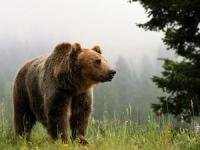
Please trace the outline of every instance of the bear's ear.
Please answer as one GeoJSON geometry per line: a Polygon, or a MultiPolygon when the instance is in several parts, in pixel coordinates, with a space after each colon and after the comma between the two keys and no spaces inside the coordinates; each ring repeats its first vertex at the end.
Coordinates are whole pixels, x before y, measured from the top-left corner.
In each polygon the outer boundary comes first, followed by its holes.
{"type": "Polygon", "coordinates": [[[93,47],[92,50],[96,51],[97,53],[102,54],[102,52],[100,46],[97,45],[93,47]]]}
{"type": "Polygon", "coordinates": [[[74,53],[75,51],[77,53],[81,51],[81,49],[82,49],[80,44],[79,43],[75,43],[72,45],[72,49],[74,53]]]}

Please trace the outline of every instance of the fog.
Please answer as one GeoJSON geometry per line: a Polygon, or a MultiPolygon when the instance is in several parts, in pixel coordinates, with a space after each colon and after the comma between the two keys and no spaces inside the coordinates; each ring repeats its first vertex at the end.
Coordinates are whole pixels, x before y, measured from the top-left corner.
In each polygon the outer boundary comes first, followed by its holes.
{"type": "Polygon", "coordinates": [[[22,43],[24,46],[29,45],[30,49],[27,48],[26,51],[37,50],[39,44],[43,43],[44,47],[42,49],[46,52],[50,51],[57,43],[64,41],[81,43],[83,47],[91,47],[96,44],[101,45],[104,50],[104,54],[108,59],[113,60],[119,55],[124,56],[137,62],[139,62],[144,54],[149,56],[150,58],[155,59],[159,47],[163,45],[161,39],[163,33],[150,32],[146,32],[142,29],[138,28],[136,24],[147,20],[144,9],[137,3],[130,4],[125,0],[70,0],[28,0],[20,0],[16,1],[10,0],[4,1],[2,0],[0,7],[0,17],[1,21],[0,28],[0,42],[8,42],[10,46],[14,40],[22,43]]]}
{"type": "Polygon", "coordinates": [[[97,119],[102,115],[104,105],[106,102],[111,113],[115,111],[124,111],[126,107],[130,105],[138,108],[137,113],[143,114],[146,110],[146,108],[150,108],[150,103],[155,102],[157,97],[161,93],[149,79],[155,74],[159,74],[161,70],[161,63],[156,61],[157,57],[167,56],[172,57],[172,55],[165,51],[165,47],[162,43],[163,32],[148,32],[137,27],[135,23],[141,23],[147,21],[144,9],[137,3],[130,4],[125,0],[54,0],[20,0],[16,1],[10,0],[0,0],[0,50],[0,103],[5,103],[5,108],[9,113],[12,108],[11,93],[14,76],[17,70],[26,60],[32,57],[50,52],[58,43],[65,42],[73,43],[78,41],[84,47],[90,48],[97,44],[102,47],[104,56],[118,70],[118,75],[111,85],[100,86],[95,92],[95,110],[97,119]]]}

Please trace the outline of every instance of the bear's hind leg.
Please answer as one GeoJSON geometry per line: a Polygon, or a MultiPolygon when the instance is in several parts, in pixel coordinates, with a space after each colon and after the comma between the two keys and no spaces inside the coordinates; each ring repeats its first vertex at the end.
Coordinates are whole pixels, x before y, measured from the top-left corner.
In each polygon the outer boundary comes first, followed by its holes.
{"type": "Polygon", "coordinates": [[[36,121],[36,119],[34,115],[31,111],[17,110],[15,108],[15,113],[16,115],[14,117],[14,126],[16,134],[17,134],[24,137],[28,140],[30,139],[30,137],[31,131],[36,121]]]}
{"type": "Polygon", "coordinates": [[[29,105],[29,101],[27,97],[27,94],[24,88],[26,86],[22,87],[20,87],[16,86],[19,84],[15,83],[13,91],[13,95],[14,111],[14,129],[16,134],[22,136],[23,136],[28,139],[29,139],[32,127],[33,127],[36,121],[36,117],[35,116],[30,109],[29,105]]]}

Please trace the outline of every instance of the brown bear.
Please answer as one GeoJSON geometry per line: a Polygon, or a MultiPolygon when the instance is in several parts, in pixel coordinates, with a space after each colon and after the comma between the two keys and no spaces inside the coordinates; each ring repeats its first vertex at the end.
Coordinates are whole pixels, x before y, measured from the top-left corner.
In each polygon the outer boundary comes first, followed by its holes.
{"type": "Polygon", "coordinates": [[[91,49],[81,48],[80,44],[76,43],[72,45],[69,43],[63,43],[56,46],[52,53],[32,59],[25,64],[18,72],[14,83],[13,92],[14,114],[14,127],[16,134],[23,136],[25,135],[26,138],[30,136],[31,130],[36,121],[40,121],[47,130],[48,134],[54,139],[58,138],[59,135],[65,143],[68,138],[67,131],[68,125],[69,123],[72,133],[72,140],[79,138],[81,143],[88,143],[84,137],[88,122],[88,120],[92,110],[93,96],[93,88],[97,83],[111,81],[116,72],[112,70],[108,63],[102,56],[100,47],[96,46],[91,49]]]}

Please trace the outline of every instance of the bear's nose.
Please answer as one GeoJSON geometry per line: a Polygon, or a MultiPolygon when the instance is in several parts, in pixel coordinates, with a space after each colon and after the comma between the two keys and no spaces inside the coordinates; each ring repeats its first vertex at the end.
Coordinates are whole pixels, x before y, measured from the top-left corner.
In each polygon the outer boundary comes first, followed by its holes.
{"type": "Polygon", "coordinates": [[[106,77],[105,75],[105,81],[111,81],[116,73],[116,71],[114,70],[109,70],[107,73],[106,77]]]}
{"type": "Polygon", "coordinates": [[[113,75],[117,74],[116,73],[116,71],[114,70],[110,70],[110,74],[113,75]]]}

